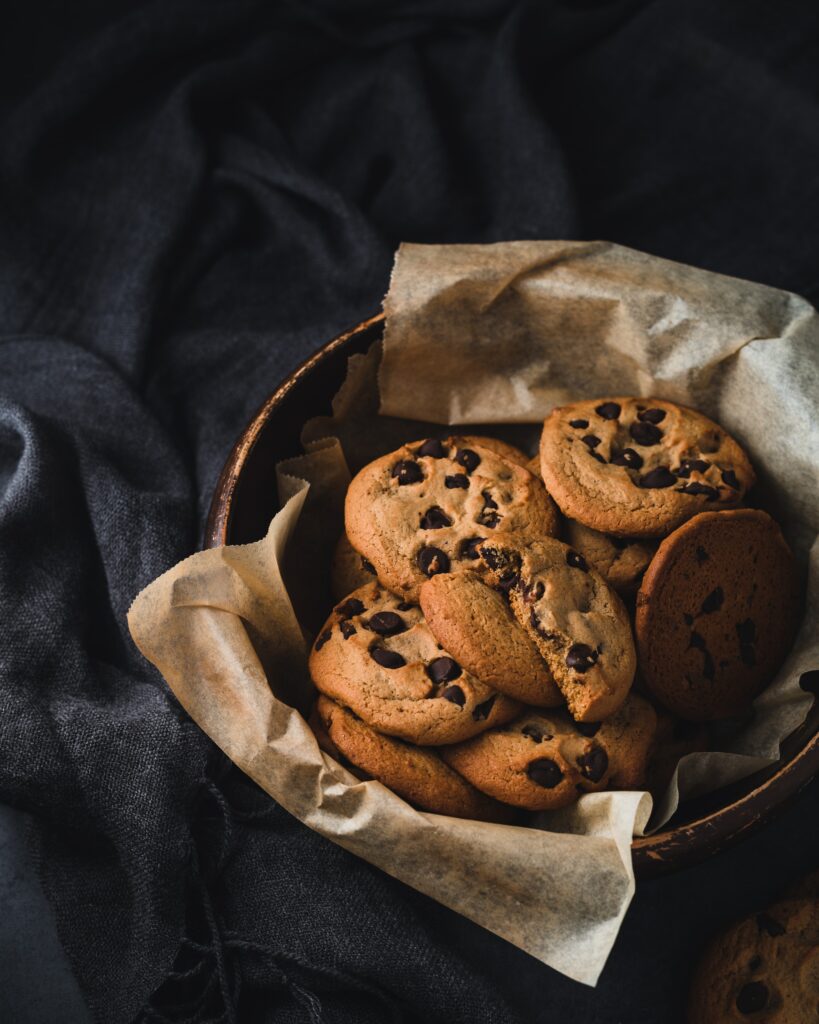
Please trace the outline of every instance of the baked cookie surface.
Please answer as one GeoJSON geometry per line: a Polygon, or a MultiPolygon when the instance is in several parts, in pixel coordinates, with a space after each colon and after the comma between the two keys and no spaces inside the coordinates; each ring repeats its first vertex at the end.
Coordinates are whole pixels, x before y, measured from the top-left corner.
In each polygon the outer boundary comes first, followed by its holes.
{"type": "Polygon", "coordinates": [[[542,478],[564,515],[600,532],[626,537],[663,537],[698,512],[738,506],[754,481],[753,469],[743,449],[720,426],[696,411],[659,399],[617,398],[578,402],[554,409],[543,425],[540,450],[542,478]]]}
{"type": "Polygon", "coordinates": [[[635,627],[641,675],[649,691],[673,713],[696,722],[740,714],[773,678],[793,642],[798,624],[801,600],[793,558],[774,519],[760,510],[742,509],[733,511],[700,513],[662,542],[646,573],[637,597],[635,627]]]}
{"type": "Polygon", "coordinates": [[[439,574],[426,581],[420,589],[420,602],[427,624],[438,642],[461,664],[485,683],[517,700],[540,707],[556,707],[564,704],[564,699],[536,645],[515,617],[503,596],[472,572],[463,572],[456,574],[439,574]]]}
{"type": "Polygon", "coordinates": [[[408,445],[367,465],[352,479],[345,502],[345,528],[352,545],[375,567],[379,580],[392,590],[415,600],[421,583],[437,573],[460,571],[471,566],[477,558],[475,545],[488,536],[516,533],[524,540],[555,534],[558,522],[557,512],[541,481],[525,469],[482,447],[460,447],[450,439],[423,441],[408,445]]]}
{"type": "Polygon", "coordinates": [[[479,791],[447,765],[437,753],[376,732],[352,713],[327,697],[319,696],[311,721],[320,746],[337,759],[339,755],[368,776],[377,780],[414,805],[430,812],[485,821],[506,822],[512,818],[511,810],[479,791]]]}
{"type": "Polygon", "coordinates": [[[621,596],[629,597],[636,593],[643,575],[656,549],[656,543],[648,540],[643,541],[620,538],[602,533],[574,520],[565,520],[563,535],[564,541],[581,554],[586,560],[621,596]]]}
{"type": "Polygon", "coordinates": [[[457,742],[513,717],[520,706],[464,670],[436,641],[425,622],[419,606],[411,604],[374,582],[350,594],[332,613],[314,643],[309,660],[310,674],[318,690],[351,710],[374,729],[423,746],[457,742]]]}
{"type": "Polygon", "coordinates": [[[689,1024],[722,1024],[745,1021],[769,1024],[806,1024],[819,1018],[819,901],[813,899],[781,900],[763,912],[744,919],[712,942],[695,974],[690,994],[688,1013],[689,1024]]]}
{"type": "Polygon", "coordinates": [[[517,538],[493,539],[482,542],[478,549],[482,563],[488,568],[489,579],[507,592],[513,613],[535,644],[564,698],[573,717],[579,721],[599,721],[613,714],[623,703],[632,685],[636,667],[636,656],[629,618],[620,598],[574,549],[550,537],[524,545],[517,544],[517,538]]]}
{"type": "Polygon", "coordinates": [[[572,804],[581,793],[610,788],[635,789],[643,787],[648,759],[656,725],[656,715],[649,702],[632,694],[619,711],[602,723],[577,723],[564,711],[545,711],[527,709],[511,722],[458,745],[440,749],[444,759],[477,788],[501,801],[530,810],[552,810],[572,804]]]}

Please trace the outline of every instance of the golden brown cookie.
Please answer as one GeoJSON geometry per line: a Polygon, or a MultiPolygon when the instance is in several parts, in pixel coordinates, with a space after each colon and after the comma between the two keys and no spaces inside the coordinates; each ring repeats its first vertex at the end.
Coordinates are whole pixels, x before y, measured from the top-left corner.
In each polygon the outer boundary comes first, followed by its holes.
{"type": "Polygon", "coordinates": [[[420,589],[420,604],[428,625],[435,638],[464,668],[495,689],[525,703],[542,707],[556,707],[564,704],[564,699],[536,645],[516,619],[505,598],[472,572],[464,572],[456,574],[439,574],[426,581],[420,589]]]}
{"type": "Polygon", "coordinates": [[[813,899],[782,900],[763,912],[744,919],[712,942],[697,970],[691,988],[688,1010],[688,1024],[727,1024],[731,1022],[757,1022],[767,1024],[806,1024],[819,1020],[819,901],[813,899]]]}
{"type": "Polygon", "coordinates": [[[416,601],[420,584],[437,573],[463,571],[476,560],[475,545],[487,536],[518,534],[523,541],[553,534],[557,528],[557,512],[541,481],[521,467],[482,447],[460,447],[450,439],[412,443],[369,464],[355,476],[348,490],[345,506],[346,532],[352,544],[375,568],[379,579],[392,590],[416,601]]]}
{"type": "Polygon", "coordinates": [[[406,602],[374,581],[350,595],[333,612],[316,639],[309,660],[309,671],[318,690],[351,710],[377,731],[423,745],[434,745],[456,742],[514,717],[520,706],[465,671],[436,641],[425,623],[420,607],[406,602]]]}
{"type": "Polygon", "coordinates": [[[481,561],[488,568],[490,580],[508,593],[512,611],[535,644],[544,659],[574,718],[579,721],[599,721],[614,713],[624,701],[632,685],[636,666],[636,657],[629,618],[621,599],[575,550],[551,537],[520,545],[514,537],[505,540],[500,538],[484,541],[478,548],[481,561]]]}
{"type": "Polygon", "coordinates": [[[563,539],[584,557],[589,564],[623,597],[629,597],[636,593],[643,575],[657,547],[656,542],[633,540],[607,535],[573,520],[565,520],[563,539]]]}
{"type": "Polygon", "coordinates": [[[346,533],[342,533],[336,546],[331,566],[331,588],[334,599],[340,602],[347,595],[377,578],[374,567],[354,549],[347,538],[346,533]]]}
{"type": "Polygon", "coordinates": [[[566,516],[601,532],[626,537],[662,537],[699,512],[738,506],[754,481],[753,469],[743,449],[720,427],[697,411],[660,399],[619,398],[577,402],[554,409],[544,423],[540,450],[542,475],[547,489],[566,516]]]}
{"type": "Polygon", "coordinates": [[[700,513],[662,542],[645,575],[637,599],[635,627],[642,678],[649,691],[673,713],[699,722],[743,713],[755,696],[773,679],[792,644],[799,620],[801,599],[793,559],[776,522],[759,509],[700,513]]]}
{"type": "Polygon", "coordinates": [[[367,776],[378,781],[415,806],[434,813],[486,821],[507,822],[513,817],[510,809],[481,793],[453,770],[431,749],[423,748],[378,733],[347,709],[326,697],[320,696],[310,720],[321,746],[333,756],[349,762],[367,776]]]}
{"type": "Polygon", "coordinates": [[[440,749],[442,757],[477,788],[503,802],[531,810],[553,810],[573,803],[580,793],[610,788],[638,789],[644,786],[647,763],[656,725],[656,714],[648,702],[632,693],[618,712],[602,723],[577,723],[564,711],[543,711],[527,709],[513,721],[463,743],[440,749]]]}

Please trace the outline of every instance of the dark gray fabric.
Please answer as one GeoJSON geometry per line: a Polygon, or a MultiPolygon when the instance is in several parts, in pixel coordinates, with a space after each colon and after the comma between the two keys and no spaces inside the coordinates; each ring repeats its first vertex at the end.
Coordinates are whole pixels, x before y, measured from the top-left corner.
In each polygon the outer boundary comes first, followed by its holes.
{"type": "MultiPolygon", "coordinates": [[[[129,601],[145,583],[195,548],[216,475],[238,430],[279,379],[321,342],[379,306],[397,241],[489,241],[513,238],[604,238],[817,297],[819,24],[813,5],[793,2],[511,3],[503,0],[251,2],[56,3],[34,0],[6,12],[0,47],[0,596],[0,798],[33,814],[35,847],[62,941],[98,1020],[171,1019],[379,1021],[387,1019],[464,1021],[672,1019],[682,990],[689,961],[708,929],[818,859],[819,837],[790,818],[792,843],[782,848],[768,834],[692,874],[643,888],[598,993],[582,989],[315,836],[231,773],[133,648],[124,623],[129,601]],[[634,948],[656,956],[657,1001],[642,1007],[633,982],[645,968],[634,948]]],[[[815,814],[816,788],[803,806],[815,814]]]]}

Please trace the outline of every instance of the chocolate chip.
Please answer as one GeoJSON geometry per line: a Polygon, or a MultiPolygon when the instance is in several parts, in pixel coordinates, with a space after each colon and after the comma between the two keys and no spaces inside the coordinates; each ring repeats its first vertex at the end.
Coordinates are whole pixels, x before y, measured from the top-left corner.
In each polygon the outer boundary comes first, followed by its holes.
{"type": "Polygon", "coordinates": [[[543,734],[535,725],[527,724],[521,729],[521,733],[536,742],[541,742],[543,739],[543,734]]]}
{"type": "Polygon", "coordinates": [[[715,668],[712,656],[710,654],[706,649],[703,652],[704,661],[703,670],[703,674],[707,679],[712,681],[715,676],[715,668]]]}
{"type": "Polygon", "coordinates": [[[366,559],[362,557],[361,560],[361,565],[362,569],[371,574],[376,576],[376,571],[374,567],[371,562],[366,559]]]}
{"type": "Polygon", "coordinates": [[[497,512],[484,510],[477,515],[476,520],[479,524],[493,530],[501,521],[501,517],[497,512]]]}
{"type": "Polygon", "coordinates": [[[748,965],[748,969],[754,974],[762,965],[762,959],[760,955],[755,955],[750,961],[748,965]]]}
{"type": "Polygon", "coordinates": [[[459,548],[459,557],[462,559],[475,560],[479,558],[479,553],[476,547],[482,542],[483,538],[477,537],[473,537],[462,541],[459,548]]]}
{"type": "Polygon", "coordinates": [[[605,465],[606,461],[604,457],[599,453],[593,450],[589,450],[588,454],[597,461],[605,465]]]}
{"type": "Polygon", "coordinates": [[[401,460],[394,465],[391,472],[391,476],[397,479],[399,485],[405,485],[420,482],[423,478],[423,473],[421,468],[416,462],[409,460],[401,460]]]}
{"type": "Polygon", "coordinates": [[[711,592],[706,597],[701,605],[700,614],[710,614],[719,610],[722,606],[724,599],[724,594],[721,587],[717,587],[711,592]]]}
{"type": "Polygon", "coordinates": [[[636,443],[642,446],[652,446],[658,444],[663,437],[663,433],[655,424],[638,421],[631,424],[629,428],[630,435],[636,443]]]}
{"type": "Polygon", "coordinates": [[[565,661],[568,667],[579,673],[584,673],[591,669],[598,659],[598,652],[594,649],[583,643],[573,644],[566,656],[565,661]]]}
{"type": "Polygon", "coordinates": [[[420,528],[426,530],[441,529],[452,525],[452,521],[439,506],[433,506],[424,514],[420,522],[420,528]]]}
{"type": "Polygon", "coordinates": [[[384,611],[372,615],[368,621],[364,624],[367,628],[379,635],[386,636],[392,636],[403,632],[407,630],[407,626],[403,619],[396,612],[384,611]]]}
{"type": "Polygon", "coordinates": [[[735,471],[730,469],[728,470],[723,470],[721,474],[722,481],[728,486],[735,490],[741,490],[741,485],[737,478],[735,471]]]}
{"type": "Polygon", "coordinates": [[[661,466],[651,470],[639,479],[638,483],[641,488],[657,489],[671,487],[677,482],[677,478],[665,467],[661,466]]]}
{"type": "Polygon", "coordinates": [[[315,643],[314,648],[315,651],[320,651],[323,646],[327,643],[331,636],[331,630],[326,628],[318,637],[315,643]]]}
{"type": "Polygon", "coordinates": [[[650,408],[638,413],[638,421],[649,423],[655,425],[659,423],[665,418],[666,414],[664,410],[657,408],[650,408]]]}
{"type": "Polygon", "coordinates": [[[784,926],[770,915],[764,912],[756,914],[756,920],[759,930],[765,932],[771,937],[778,937],[784,934],[786,930],[784,926]]]}
{"type": "Polygon", "coordinates": [[[569,421],[571,427],[578,429],[586,429],[589,425],[589,421],[585,419],[577,419],[569,421]]]}
{"type": "Polygon", "coordinates": [[[397,652],[380,647],[374,646],[369,651],[371,657],[376,663],[385,668],[390,669],[396,669],[406,665],[405,659],[397,652]]]}
{"type": "Polygon", "coordinates": [[[691,633],[689,644],[689,648],[693,648],[705,651],[706,649],[706,643],[703,637],[695,631],[691,633]]]}
{"type": "Polygon", "coordinates": [[[414,453],[418,456],[424,456],[438,459],[446,457],[447,452],[440,440],[434,439],[429,439],[422,444],[414,453]]]}
{"type": "Polygon", "coordinates": [[[697,546],[695,554],[698,564],[702,564],[710,559],[709,558],[708,554],[702,546],[697,546]]]}
{"type": "Polygon", "coordinates": [[[690,614],[684,613],[683,616],[685,622],[688,626],[692,625],[694,621],[694,617],[690,614]]]}
{"type": "Polygon", "coordinates": [[[767,986],[763,982],[756,981],[745,984],[740,990],[736,998],[736,1008],[744,1015],[749,1015],[765,1008],[769,995],[767,986]]]}
{"type": "Polygon", "coordinates": [[[484,500],[484,508],[498,509],[498,505],[488,490],[483,490],[481,493],[484,500]]]}
{"type": "Polygon", "coordinates": [[[496,700],[496,695],[494,695],[475,707],[472,713],[473,720],[478,721],[486,720],[489,716],[496,700]]]}
{"type": "Polygon", "coordinates": [[[616,420],[619,416],[621,412],[621,408],[619,404],[614,402],[606,402],[596,407],[595,412],[601,417],[606,420],[616,420]]]}
{"type": "Polygon", "coordinates": [[[466,699],[464,692],[460,686],[454,685],[446,687],[441,694],[442,698],[460,707],[464,706],[466,699]]]}
{"type": "Polygon", "coordinates": [[[643,459],[633,448],[625,448],[622,452],[614,456],[610,460],[612,464],[626,467],[631,469],[638,470],[643,466],[643,459]]]}
{"type": "Polygon", "coordinates": [[[467,473],[471,474],[481,462],[481,457],[474,451],[467,448],[457,450],[455,457],[455,461],[466,469],[467,473]]]}
{"type": "Polygon", "coordinates": [[[585,572],[588,572],[588,566],[584,556],[573,550],[569,550],[566,555],[566,562],[571,567],[577,568],[585,572]]]}
{"type": "Polygon", "coordinates": [[[576,729],[584,736],[590,738],[594,736],[599,731],[601,724],[600,722],[574,722],[576,729]]]}
{"type": "Polygon", "coordinates": [[[507,593],[516,587],[520,581],[520,574],[512,568],[500,576],[498,580],[498,589],[503,592],[507,593]]]}
{"type": "Polygon", "coordinates": [[[459,664],[453,658],[446,656],[442,656],[431,661],[426,667],[425,672],[433,682],[437,684],[444,682],[448,682],[456,679],[462,674],[462,670],[459,664]]]}
{"type": "Polygon", "coordinates": [[[480,549],[480,555],[483,560],[490,569],[495,570],[512,567],[519,571],[521,562],[520,556],[515,552],[510,552],[484,545],[480,549]]]}
{"type": "Polygon", "coordinates": [[[344,639],[347,639],[351,636],[357,633],[355,625],[348,620],[345,620],[340,623],[340,630],[344,639]]]}
{"type": "Polygon", "coordinates": [[[406,602],[402,602],[397,605],[397,610],[405,612],[411,610],[414,606],[410,603],[406,602]]]}
{"type": "Polygon", "coordinates": [[[361,614],[366,610],[364,605],[359,599],[353,598],[349,598],[335,609],[337,614],[346,619],[361,614]]]}
{"type": "Polygon", "coordinates": [[[563,780],[563,773],[559,767],[553,760],[545,758],[539,758],[529,763],[527,767],[526,772],[531,781],[544,788],[549,789],[556,787],[563,780]]]}
{"type": "Polygon", "coordinates": [[[525,603],[530,604],[537,602],[543,597],[545,590],[545,584],[541,581],[533,581],[523,589],[523,598],[525,603]]]}
{"type": "Polygon", "coordinates": [[[589,434],[582,437],[580,440],[590,448],[595,448],[601,443],[601,439],[595,435],[589,434]]]}
{"type": "Polygon", "coordinates": [[[469,489],[469,479],[465,474],[446,475],[444,481],[446,489],[469,489]]]}
{"type": "Polygon", "coordinates": [[[450,567],[450,560],[446,553],[435,547],[431,546],[425,546],[420,549],[417,556],[417,563],[422,572],[429,577],[439,573],[445,573],[449,571],[450,567]]]}
{"type": "Polygon", "coordinates": [[[711,464],[706,461],[694,459],[682,459],[679,467],[675,472],[678,477],[687,478],[694,472],[705,473],[711,464]]]}
{"type": "Polygon", "coordinates": [[[691,482],[676,490],[679,493],[684,493],[692,495],[699,495],[704,496],[710,501],[715,500],[719,497],[719,492],[717,488],[698,482],[691,482]]]}
{"type": "Polygon", "coordinates": [[[756,635],[755,623],[751,619],[748,619],[736,625],[736,630],[738,638],[741,644],[751,644],[755,643],[756,635]]]}
{"type": "Polygon", "coordinates": [[[608,757],[605,751],[599,747],[593,747],[591,751],[577,758],[577,764],[583,777],[594,783],[599,782],[605,774],[608,768],[608,757]]]}

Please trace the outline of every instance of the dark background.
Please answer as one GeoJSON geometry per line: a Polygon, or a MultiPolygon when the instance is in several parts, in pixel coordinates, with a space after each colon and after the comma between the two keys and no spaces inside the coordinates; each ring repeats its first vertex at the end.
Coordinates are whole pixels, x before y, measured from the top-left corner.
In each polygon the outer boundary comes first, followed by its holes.
{"type": "Polygon", "coordinates": [[[305,830],[229,767],[179,709],[129,641],[124,614],[139,588],[197,547],[215,478],[239,429],[279,380],[319,344],[380,306],[396,243],[548,238],[602,238],[802,293],[816,303],[819,286],[819,10],[812,2],[507,3],[500,0],[387,2],[57,3],[36,0],[4,10],[0,47],[0,792],[3,801],[0,894],[0,1017],[17,1021],[484,1021],[673,1022],[679,1020],[690,967],[713,929],[769,899],[819,859],[817,784],[765,830],[708,864],[641,886],[597,990],[580,987],[305,830]]]}

